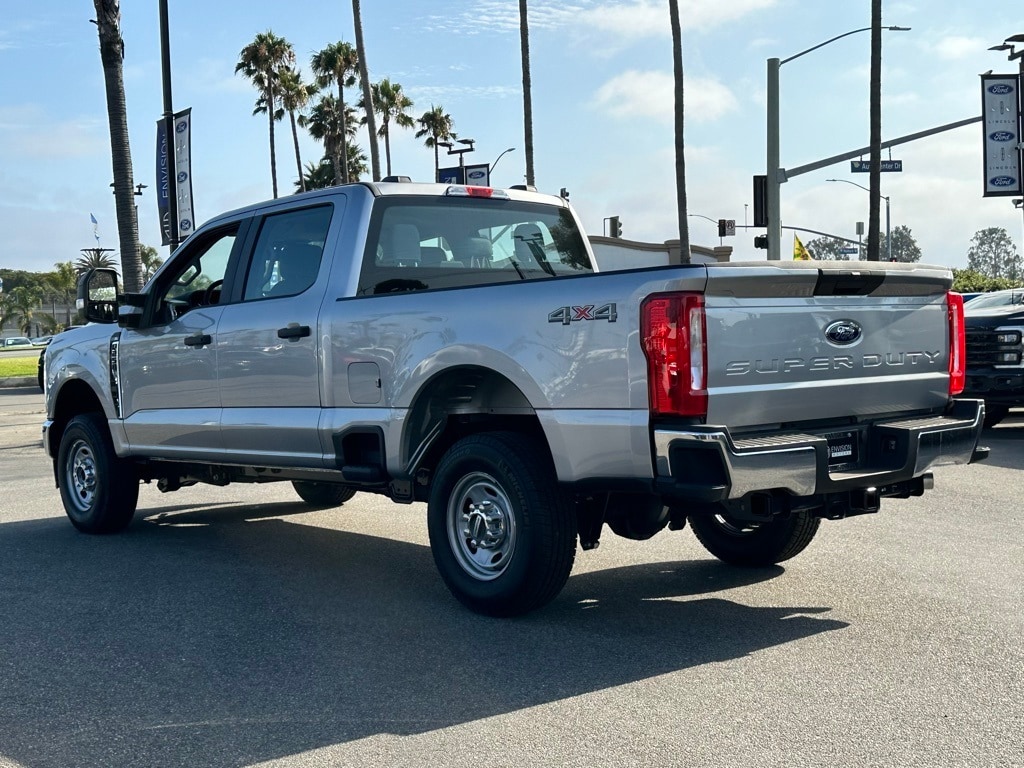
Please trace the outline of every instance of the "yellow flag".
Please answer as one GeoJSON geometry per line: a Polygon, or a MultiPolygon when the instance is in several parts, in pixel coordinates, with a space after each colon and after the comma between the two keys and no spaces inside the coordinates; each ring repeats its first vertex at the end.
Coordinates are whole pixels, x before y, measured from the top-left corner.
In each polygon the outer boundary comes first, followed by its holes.
{"type": "Polygon", "coordinates": [[[793,260],[811,260],[812,257],[800,240],[798,236],[794,232],[793,256],[793,260]]]}

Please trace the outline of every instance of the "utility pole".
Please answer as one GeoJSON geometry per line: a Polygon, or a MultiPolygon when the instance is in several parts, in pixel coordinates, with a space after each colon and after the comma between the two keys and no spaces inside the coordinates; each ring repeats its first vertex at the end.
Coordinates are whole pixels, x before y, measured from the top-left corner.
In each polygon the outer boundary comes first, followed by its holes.
{"type": "Polygon", "coordinates": [[[870,181],[868,246],[867,261],[879,261],[880,241],[879,233],[880,217],[881,127],[881,56],[882,40],[881,13],[882,0],[871,0],[871,47],[870,70],[870,181]]]}

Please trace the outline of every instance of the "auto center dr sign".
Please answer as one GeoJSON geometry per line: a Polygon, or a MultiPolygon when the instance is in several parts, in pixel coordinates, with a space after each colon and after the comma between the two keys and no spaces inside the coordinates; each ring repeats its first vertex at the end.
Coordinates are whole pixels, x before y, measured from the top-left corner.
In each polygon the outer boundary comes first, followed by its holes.
{"type": "Polygon", "coordinates": [[[1020,78],[1016,75],[982,75],[982,110],[984,138],[984,196],[1019,195],[1023,189],[1021,172],[1021,111],[1020,78]]]}

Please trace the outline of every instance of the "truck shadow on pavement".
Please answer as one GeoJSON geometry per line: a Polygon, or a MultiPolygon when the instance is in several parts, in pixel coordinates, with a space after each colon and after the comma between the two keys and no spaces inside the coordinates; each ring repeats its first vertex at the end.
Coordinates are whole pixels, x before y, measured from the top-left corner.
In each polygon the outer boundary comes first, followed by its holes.
{"type": "Polygon", "coordinates": [[[423,733],[745,655],[848,625],[822,616],[827,607],[749,607],[713,594],[779,576],[784,570],[736,571],[713,561],[648,564],[575,574],[559,598],[546,609],[517,620],[493,620],[468,613],[447,594],[425,546],[309,525],[279,516],[308,509],[297,503],[198,508],[136,520],[125,535],[85,537],[57,518],[0,525],[0,756],[32,767],[136,765],[242,766],[380,734],[423,733]]]}
{"type": "Polygon", "coordinates": [[[979,441],[979,445],[988,446],[991,450],[990,456],[980,466],[991,465],[1012,469],[1019,469],[1024,468],[1024,419],[1016,417],[993,428],[984,430],[979,441]]]}

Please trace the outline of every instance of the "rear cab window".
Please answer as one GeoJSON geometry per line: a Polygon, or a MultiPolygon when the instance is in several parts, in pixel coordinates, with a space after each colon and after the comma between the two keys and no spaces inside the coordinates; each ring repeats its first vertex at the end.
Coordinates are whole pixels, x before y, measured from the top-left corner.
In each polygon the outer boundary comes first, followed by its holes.
{"type": "Polygon", "coordinates": [[[590,273],[592,268],[585,242],[569,210],[555,206],[511,200],[412,196],[378,198],[372,214],[357,294],[366,295],[543,279],[590,273]]]}

